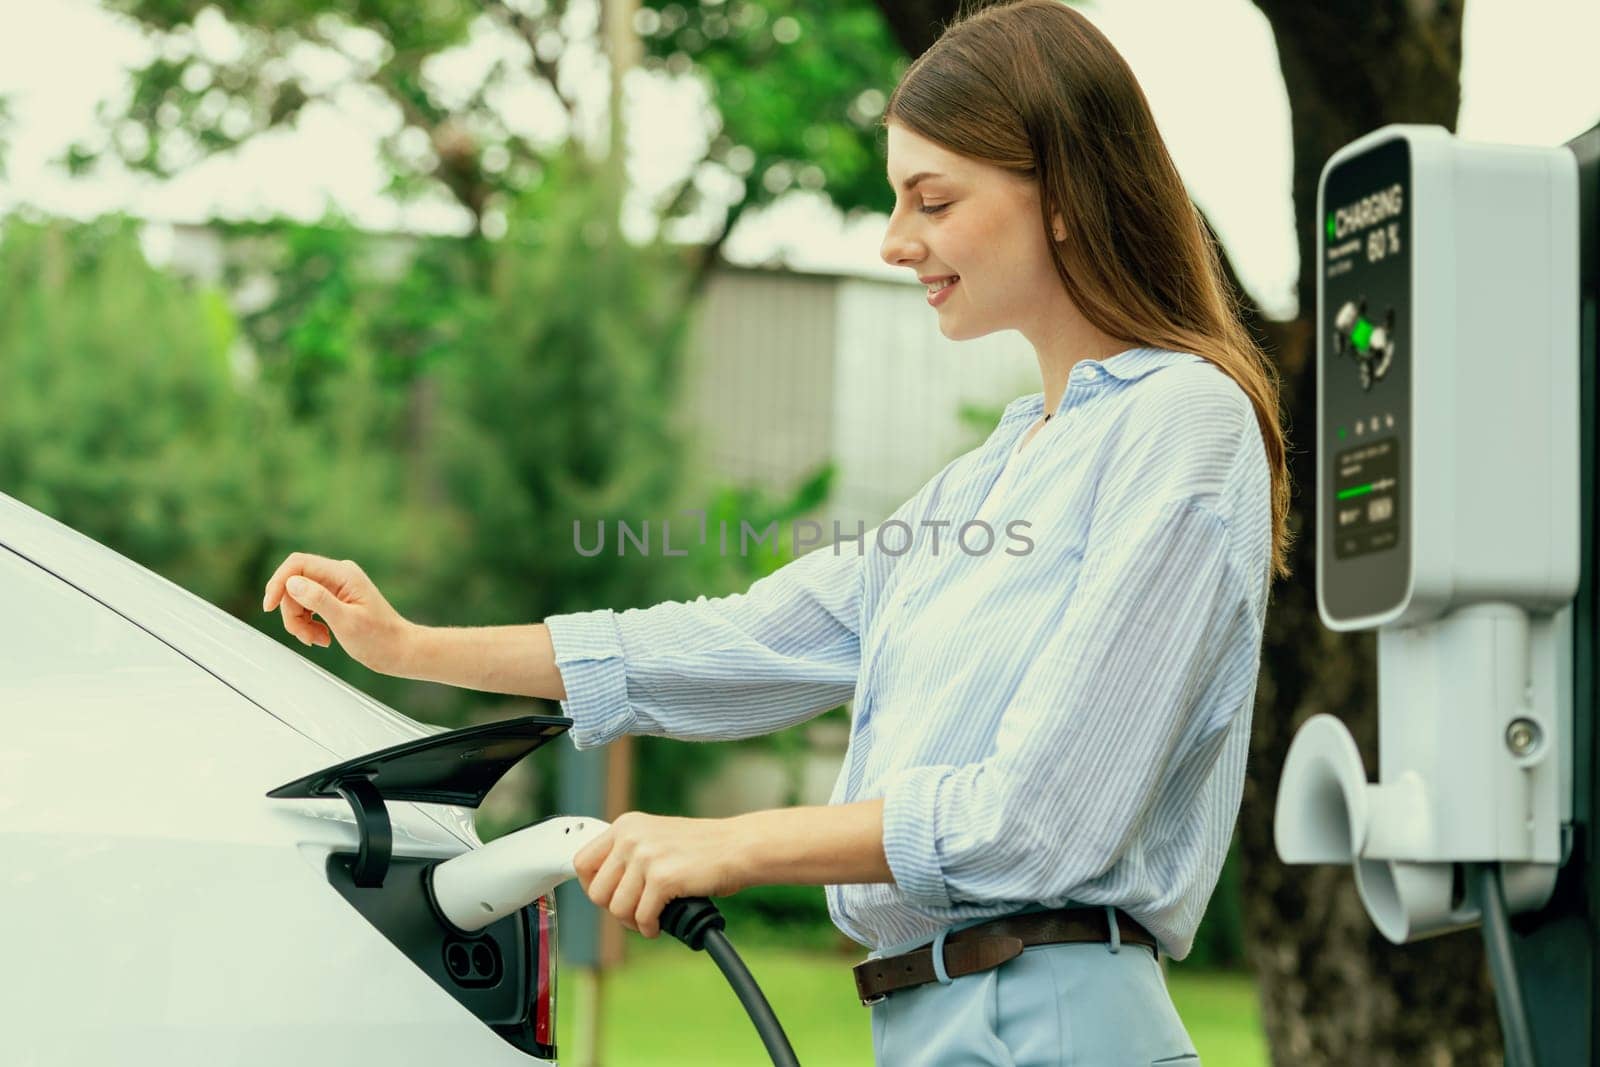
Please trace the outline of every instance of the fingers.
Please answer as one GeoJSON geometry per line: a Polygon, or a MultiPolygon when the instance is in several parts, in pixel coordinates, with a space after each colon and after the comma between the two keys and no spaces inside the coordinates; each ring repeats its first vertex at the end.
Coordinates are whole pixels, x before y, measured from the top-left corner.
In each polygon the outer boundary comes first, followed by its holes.
{"type": "Polygon", "coordinates": [[[312,618],[311,611],[291,596],[285,594],[279,606],[285,630],[304,644],[326,646],[331,642],[331,630],[322,623],[312,618]]]}
{"type": "Polygon", "coordinates": [[[279,566],[266,584],[263,601],[263,611],[279,608],[285,630],[304,644],[326,647],[332,644],[332,629],[311,616],[314,611],[328,619],[338,601],[334,591],[344,587],[359,570],[352,561],[332,559],[312,554],[296,552],[289,555],[279,566]],[[302,578],[314,583],[297,596],[288,589],[288,583],[294,578],[302,578]]]}
{"type": "Polygon", "coordinates": [[[586,891],[588,898],[599,908],[610,910],[614,895],[626,872],[627,864],[613,851],[607,858],[588,885],[586,891]]]}
{"type": "Polygon", "coordinates": [[[595,906],[613,915],[622,925],[652,939],[661,936],[660,915],[673,898],[697,894],[664,853],[661,841],[650,839],[648,828],[661,822],[637,813],[624,813],[607,830],[579,850],[573,857],[573,868],[582,889],[595,906]]]}
{"type": "Polygon", "coordinates": [[[608,911],[626,927],[636,931],[640,929],[635,920],[635,915],[639,908],[639,903],[645,887],[644,875],[637,866],[631,866],[625,873],[612,897],[608,911]]]}
{"type": "Polygon", "coordinates": [[[639,933],[648,938],[657,938],[661,932],[659,918],[669,900],[669,895],[658,882],[647,885],[633,916],[635,928],[639,933]]]}
{"type": "Polygon", "coordinates": [[[584,846],[574,855],[573,862],[574,869],[585,892],[587,893],[590,881],[598,872],[601,865],[610,853],[614,839],[614,831],[609,827],[584,846]]]}
{"type": "Polygon", "coordinates": [[[286,593],[286,583],[289,578],[298,575],[306,577],[333,590],[338,590],[351,578],[357,569],[352,562],[334,559],[306,553],[296,552],[290,554],[278,567],[268,581],[264,590],[263,611],[270,611],[277,606],[286,593]]]}
{"type": "Polygon", "coordinates": [[[263,610],[269,611],[278,606],[285,592],[285,584],[288,577],[301,572],[308,558],[307,554],[295,552],[291,554],[281,563],[268,580],[264,591],[263,610]]]}

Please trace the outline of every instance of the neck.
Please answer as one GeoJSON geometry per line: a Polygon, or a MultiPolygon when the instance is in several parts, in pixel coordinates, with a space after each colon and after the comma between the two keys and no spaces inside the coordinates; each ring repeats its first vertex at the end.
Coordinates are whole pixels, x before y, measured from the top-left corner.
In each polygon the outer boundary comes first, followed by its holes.
{"type": "Polygon", "coordinates": [[[1058,410],[1073,368],[1085,359],[1104,360],[1136,346],[1132,343],[1113,337],[1093,327],[1073,308],[1070,313],[1045,328],[1021,330],[1034,348],[1041,375],[1045,413],[1052,415],[1058,410]]]}

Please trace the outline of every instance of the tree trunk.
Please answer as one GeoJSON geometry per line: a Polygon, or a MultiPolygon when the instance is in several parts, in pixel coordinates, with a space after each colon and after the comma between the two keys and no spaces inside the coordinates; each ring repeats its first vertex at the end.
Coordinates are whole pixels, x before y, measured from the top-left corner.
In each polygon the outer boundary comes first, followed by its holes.
{"type": "Polygon", "coordinates": [[[1453,130],[1458,111],[1462,5],[1458,0],[1440,3],[1311,5],[1289,0],[1257,0],[1273,29],[1293,117],[1293,198],[1300,255],[1298,320],[1265,325],[1284,379],[1284,401],[1294,437],[1290,471],[1297,490],[1295,576],[1277,588],[1268,618],[1250,764],[1240,827],[1247,955],[1259,980],[1265,1025],[1275,1060],[1286,1063],[1473,1064],[1500,1062],[1502,1046],[1479,933],[1469,930],[1397,949],[1378,934],[1361,906],[1348,868],[1288,867],[1277,861],[1270,821],[1281,769],[1294,730],[1314,712],[1332,712],[1348,724],[1369,767],[1376,767],[1376,645],[1372,635],[1335,635],[1322,627],[1316,613],[1313,538],[1317,460],[1315,375],[1316,187],[1323,164],[1337,148],[1370,130],[1392,122],[1431,123],[1453,130]]]}

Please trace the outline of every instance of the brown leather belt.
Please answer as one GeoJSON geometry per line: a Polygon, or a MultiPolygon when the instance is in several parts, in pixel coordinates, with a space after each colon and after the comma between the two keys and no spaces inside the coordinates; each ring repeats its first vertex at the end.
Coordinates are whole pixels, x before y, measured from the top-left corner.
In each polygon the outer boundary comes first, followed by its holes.
{"type": "MultiPolygon", "coordinates": [[[[948,976],[954,978],[995,967],[1019,955],[1025,947],[1044,944],[1084,942],[1111,942],[1111,929],[1105,907],[1082,907],[1004,916],[946,935],[943,958],[948,976]]],[[[937,980],[930,943],[896,956],[871,959],[853,967],[858,994],[864,1007],[879,1002],[891,993],[937,980]]],[[[1119,909],[1115,911],[1119,942],[1157,949],[1156,939],[1142,926],[1119,909]]]]}

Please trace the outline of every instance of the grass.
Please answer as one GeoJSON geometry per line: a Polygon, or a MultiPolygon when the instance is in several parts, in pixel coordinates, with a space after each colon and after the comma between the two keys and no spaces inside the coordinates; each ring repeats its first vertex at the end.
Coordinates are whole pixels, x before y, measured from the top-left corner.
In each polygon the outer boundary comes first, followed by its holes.
{"type": "MultiPolygon", "coordinates": [[[[690,1065],[770,1063],[742,1007],[712,960],[665,936],[655,941],[629,934],[627,964],[607,973],[604,981],[601,1062],[608,1064],[690,1065]]],[[[856,999],[848,967],[865,957],[814,951],[798,951],[757,944],[736,947],[765,992],[786,1031],[802,1064],[844,1067],[873,1064],[869,1013],[856,999]]],[[[1254,983],[1248,976],[1226,972],[1189,972],[1181,964],[1169,967],[1169,988],[1204,1063],[1229,1067],[1267,1067],[1269,1061],[1261,1031],[1254,983]]],[[[558,1031],[563,1063],[581,1064],[583,1039],[576,1028],[580,986],[571,968],[563,968],[559,992],[558,1031]]]]}

